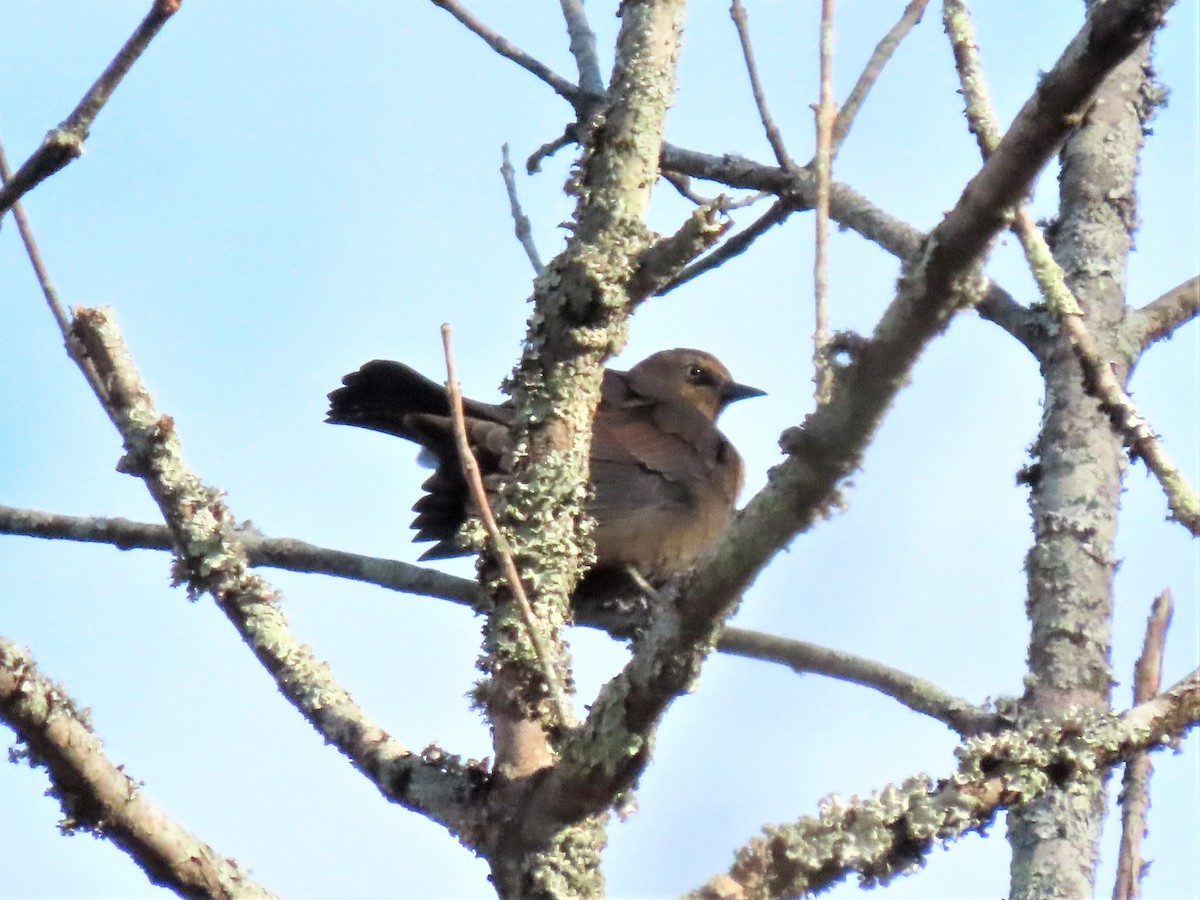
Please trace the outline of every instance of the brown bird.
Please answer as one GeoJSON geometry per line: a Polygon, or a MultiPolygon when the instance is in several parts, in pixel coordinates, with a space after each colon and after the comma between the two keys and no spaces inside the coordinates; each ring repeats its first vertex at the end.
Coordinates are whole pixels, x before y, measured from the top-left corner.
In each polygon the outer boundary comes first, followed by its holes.
{"type": "MultiPolygon", "coordinates": [[[[734,382],[727,369],[711,354],[691,349],[673,349],[654,354],[627,371],[605,370],[600,402],[594,422],[590,466],[594,494],[586,507],[597,523],[594,534],[597,562],[576,591],[576,600],[627,592],[630,566],[655,587],[689,568],[730,522],[743,477],[742,459],[714,423],[724,408],[736,400],[763,395],[763,391],[734,382]]],[[[417,443],[435,471],[422,487],[427,493],[414,505],[416,540],[437,542],[421,556],[422,560],[470,554],[458,541],[458,531],[471,512],[468,489],[461,472],[445,388],[400,362],[373,360],[343,379],[343,387],[331,392],[327,421],[385,432],[417,443]]],[[[463,401],[469,441],[485,478],[504,473],[513,411],[511,405],[463,401]]]]}

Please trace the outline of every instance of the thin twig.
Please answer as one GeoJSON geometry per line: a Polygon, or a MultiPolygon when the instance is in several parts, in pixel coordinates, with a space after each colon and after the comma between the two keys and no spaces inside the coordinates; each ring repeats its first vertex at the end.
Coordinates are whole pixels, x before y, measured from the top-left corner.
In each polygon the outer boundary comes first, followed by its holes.
{"type": "MultiPolygon", "coordinates": [[[[57,291],[50,279],[21,203],[14,200],[11,206],[20,234],[35,274],[51,312],[59,326],[60,332],[66,335],[69,328],[69,320],[58,297],[57,291]]],[[[0,144],[0,185],[6,187],[10,182],[10,172],[2,144],[0,144]]]]}
{"type": "Polygon", "coordinates": [[[544,144],[528,157],[525,164],[527,174],[535,174],[540,171],[542,162],[552,156],[560,150],[576,142],[577,130],[573,123],[565,129],[563,134],[551,141],[544,144]]]}
{"type": "Polygon", "coordinates": [[[123,46],[66,119],[47,134],[38,148],[0,189],[0,216],[32,188],[67,165],[82,154],[91,125],[116,88],[162,27],[179,9],[181,0],[154,0],[150,10],[123,46]]]}
{"type": "Polygon", "coordinates": [[[880,74],[902,40],[915,25],[919,23],[930,0],[911,0],[899,20],[877,45],[853,88],[838,113],[833,127],[831,155],[835,158],[847,135],[857,113],[880,74]]]}
{"type": "Polygon", "coordinates": [[[702,274],[723,264],[734,257],[744,252],[756,239],[776,225],[784,221],[795,210],[789,199],[780,198],[754,222],[732,236],[711,253],[686,267],[675,277],[658,290],[659,296],[664,295],[702,274]]]}
{"type": "Polygon", "coordinates": [[[530,221],[523,211],[518,197],[515,178],[515,172],[511,164],[508,143],[503,143],[502,148],[502,163],[501,172],[509,199],[515,234],[533,267],[536,275],[542,271],[543,265],[533,238],[530,221]]]}
{"type": "Polygon", "coordinates": [[[828,305],[828,233],[832,153],[832,132],[835,115],[832,93],[832,57],[834,0],[822,0],[821,9],[819,51],[819,102],[815,109],[817,144],[815,159],[816,183],[814,281],[815,326],[813,339],[814,397],[818,405],[828,402],[832,393],[833,365],[829,350],[830,335],[828,305]]]}
{"type": "Polygon", "coordinates": [[[575,85],[477,19],[466,7],[456,0],[432,0],[433,4],[448,12],[470,31],[482,39],[498,54],[514,62],[547,84],[577,109],[585,94],[575,85]]]}
{"type": "Polygon", "coordinates": [[[755,61],[750,37],[746,12],[740,0],[731,0],[730,14],[737,31],[752,89],[754,100],[769,143],[780,166],[787,170],[794,170],[796,166],[788,153],[781,133],[768,109],[760,78],[755,61]]]}
{"type": "Polygon", "coordinates": [[[943,723],[965,737],[1000,730],[1006,722],[998,714],[954,696],[927,681],[873,660],[803,641],[736,628],[725,628],[718,641],[718,650],[733,655],[785,664],[798,673],[816,673],[876,690],[909,708],[943,723]]]}
{"type": "Polygon", "coordinates": [[[479,515],[492,543],[493,551],[502,568],[517,606],[520,612],[561,723],[568,726],[576,722],[549,650],[542,639],[541,626],[530,604],[508,543],[495,520],[477,463],[468,441],[461,390],[456,377],[451,342],[451,326],[444,322],[441,329],[447,373],[446,387],[454,428],[461,468],[479,515]]]}
{"type": "Polygon", "coordinates": [[[716,197],[705,197],[692,190],[690,177],[676,172],[664,171],[659,175],[674,187],[681,196],[697,205],[710,206],[722,212],[748,207],[771,195],[766,192],[759,191],[734,201],[723,194],[716,197]]]}
{"type": "MultiPolygon", "coordinates": [[[[72,337],[69,319],[49,275],[22,204],[14,199],[11,208],[23,243],[32,267],[50,311],[60,329],[66,351],[80,369],[98,401],[110,416],[114,414],[106,391],[100,380],[93,364],[72,337]]],[[[5,186],[10,183],[7,162],[0,146],[0,175],[5,186]]]]}
{"type": "Polygon", "coordinates": [[[567,27],[571,52],[576,60],[580,87],[585,92],[600,96],[605,90],[600,70],[595,32],[591,29],[581,0],[559,0],[567,27]]]}
{"type": "MultiPolygon", "coordinates": [[[[1194,535],[1200,537],[1200,498],[1125,390],[1104,352],[1085,324],[1083,313],[1067,285],[1062,271],[1026,205],[1019,203],[1012,215],[1011,229],[1018,237],[1046,305],[1055,316],[1074,349],[1082,367],[1088,391],[1100,401],[1131,455],[1142,459],[1161,485],[1174,518],[1194,535]]],[[[962,0],[945,0],[943,20],[952,44],[969,126],[979,145],[983,157],[986,161],[1000,142],[1000,132],[986,86],[969,11],[962,0]]]]}
{"type": "Polygon", "coordinates": [[[111,840],[138,865],[152,882],[168,888],[183,897],[274,897],[234,860],[227,858],[192,834],[158,806],[129,774],[106,756],[100,739],[94,734],[85,711],[72,701],[65,688],[42,675],[28,650],[0,636],[0,720],[13,729],[27,749],[15,755],[27,757],[33,766],[46,769],[52,788],[47,793],[59,799],[63,812],[60,830],[74,834],[83,831],[111,840]]]}
{"type": "MultiPolygon", "coordinates": [[[[1140,882],[1146,867],[1141,854],[1141,841],[1146,832],[1146,819],[1150,803],[1149,788],[1152,766],[1149,755],[1144,749],[1131,754],[1126,762],[1121,794],[1122,832],[1113,900],[1133,900],[1140,895],[1140,882]]],[[[1161,667],[1166,635],[1174,611],[1170,590],[1164,590],[1155,600],[1148,618],[1142,652],[1134,667],[1133,702],[1135,706],[1145,703],[1157,696],[1161,687],[1161,667]]]]}

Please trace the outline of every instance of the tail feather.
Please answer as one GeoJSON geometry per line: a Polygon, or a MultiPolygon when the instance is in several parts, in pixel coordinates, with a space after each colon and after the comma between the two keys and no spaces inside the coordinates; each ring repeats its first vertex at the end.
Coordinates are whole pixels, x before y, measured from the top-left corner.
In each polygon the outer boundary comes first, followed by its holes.
{"type": "MultiPolygon", "coordinates": [[[[411,526],[418,531],[413,540],[437,542],[423,553],[420,559],[437,559],[469,554],[459,543],[457,533],[468,516],[469,493],[461,471],[445,387],[400,362],[375,359],[343,378],[343,386],[330,393],[326,421],[388,433],[408,440],[422,447],[422,457],[436,469],[422,486],[425,493],[412,508],[418,514],[411,526]]],[[[464,408],[469,442],[485,477],[500,470],[507,446],[507,430],[511,415],[511,407],[464,400],[464,408]]]]}

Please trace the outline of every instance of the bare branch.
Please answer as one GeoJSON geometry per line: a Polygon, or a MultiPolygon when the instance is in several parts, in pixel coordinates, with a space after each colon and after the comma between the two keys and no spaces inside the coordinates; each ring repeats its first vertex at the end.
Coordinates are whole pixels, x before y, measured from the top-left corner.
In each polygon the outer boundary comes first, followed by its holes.
{"type": "MultiPolygon", "coordinates": [[[[1012,228],[1018,237],[1044,300],[1068,336],[1082,364],[1090,393],[1097,396],[1132,454],[1142,458],[1160,483],[1174,517],[1194,535],[1200,535],[1200,498],[1171,458],[1153,430],[1139,412],[1116,375],[1107,355],[1085,325],[1083,313],[1066,284],[1065,278],[1044,237],[1025,205],[1021,203],[1012,214],[1012,228]]],[[[1000,144],[1000,133],[981,68],[969,13],[961,0],[946,0],[944,22],[953,46],[969,123],[986,160],[1000,144]]]]}
{"type": "Polygon", "coordinates": [[[533,239],[529,218],[523,212],[517,193],[514,170],[509,157],[509,145],[505,142],[502,146],[502,163],[501,172],[509,199],[515,234],[534,268],[535,275],[541,271],[543,266],[533,239]]]}
{"type": "Polygon", "coordinates": [[[987,827],[999,810],[1028,803],[1069,778],[1073,783],[1096,779],[1123,756],[1137,749],[1158,749],[1200,722],[1200,669],[1161,696],[1120,716],[1084,711],[1025,730],[969,739],[959,751],[957,772],[937,782],[922,774],[875,792],[870,798],[845,800],[835,796],[825,799],[816,817],[804,817],[789,825],[771,826],[738,850],[732,869],[687,895],[695,900],[726,900],[733,897],[808,896],[857,873],[866,886],[883,884],[918,867],[935,845],[987,827]]]}
{"type": "Polygon", "coordinates": [[[834,0],[822,0],[821,7],[819,50],[819,101],[815,109],[816,135],[815,173],[816,177],[814,277],[815,328],[813,337],[814,397],[818,405],[828,402],[831,394],[834,371],[829,349],[831,339],[828,310],[828,281],[827,270],[829,203],[832,159],[832,135],[835,113],[832,97],[832,56],[834,0]]]}
{"type": "Polygon", "coordinates": [[[26,748],[16,754],[25,757],[33,767],[45,767],[51,782],[50,793],[60,802],[64,816],[59,828],[65,833],[87,832],[110,840],[130,856],[152,882],[185,897],[274,897],[233,860],[225,857],[190,833],[140,790],[140,783],[106,757],[100,739],[93,733],[86,710],[80,710],[63,687],[42,676],[28,651],[0,636],[0,720],[13,729],[26,748]]]}
{"type": "Polygon", "coordinates": [[[718,215],[723,207],[723,195],[714,203],[696,208],[675,235],[659,240],[641,254],[627,288],[631,303],[636,304],[661,291],[684,271],[687,264],[718,240],[732,223],[718,215]]]}
{"type": "Polygon", "coordinates": [[[779,199],[774,202],[771,207],[750,225],[735,234],[707,256],[685,267],[672,279],[657,290],[660,295],[665,294],[706,272],[719,266],[746,251],[755,240],[771,228],[785,220],[795,210],[787,200],[779,199]]]}
{"type": "Polygon", "coordinates": [[[481,22],[458,0],[430,0],[437,6],[448,12],[470,31],[482,39],[498,54],[514,62],[547,84],[557,93],[578,109],[585,96],[578,87],[481,22]]]}
{"type": "Polygon", "coordinates": [[[859,78],[838,113],[833,127],[832,146],[832,156],[836,156],[851,127],[859,109],[887,63],[904,37],[921,19],[930,0],[910,0],[900,19],[877,45],[859,78]]]}
{"type": "Polygon", "coordinates": [[[798,533],[812,526],[837,500],[840,483],[860,466],[863,454],[928,342],[944,329],[957,311],[980,301],[988,285],[979,274],[980,258],[1006,221],[1006,211],[1018,203],[1094,96],[1105,76],[1146,42],[1170,4],[1112,0],[1096,8],[1056,65],[1043,78],[999,146],[965,189],[959,201],[906,266],[897,295],[854,360],[839,372],[830,401],[808,416],[803,428],[787,431],[781,441],[790,458],[770,472],[767,486],[742,510],[730,528],[679,586],[676,603],[667,605],[624,670],[601,690],[579,737],[580,752],[572,741],[570,763],[551,772],[542,786],[560,803],[558,814],[568,818],[594,810],[592,804],[612,786],[628,785],[645,764],[645,753],[631,754],[619,764],[586,758],[586,743],[601,722],[607,740],[640,747],[666,708],[693,682],[726,617],[733,613],[743,591],[767,562],[798,533]]]}
{"type": "Polygon", "coordinates": [[[740,0],[732,0],[730,14],[737,31],[744,59],[751,84],[753,96],[768,141],[780,166],[786,170],[796,169],[795,164],[788,153],[781,133],[767,107],[765,96],[755,61],[750,37],[746,12],[740,0]]]}
{"type": "MultiPolygon", "coordinates": [[[[1130,754],[1126,761],[1121,798],[1122,820],[1122,834],[1113,896],[1114,900],[1133,900],[1140,895],[1140,881],[1145,868],[1141,854],[1141,841],[1146,831],[1146,819],[1150,803],[1149,788],[1152,766],[1147,751],[1140,750],[1130,754]]],[[[1154,601],[1147,625],[1142,652],[1135,666],[1133,700],[1135,705],[1145,703],[1157,696],[1161,686],[1161,668],[1166,636],[1172,616],[1173,608],[1170,590],[1164,590],[1154,601]]]]}
{"type": "Polygon", "coordinates": [[[580,87],[584,92],[599,96],[604,93],[604,85],[600,70],[595,34],[590,27],[582,0],[559,0],[567,27],[571,52],[576,60],[580,87]]]}
{"type": "MultiPolygon", "coordinates": [[[[251,567],[266,566],[290,571],[347,578],[397,591],[448,600],[474,609],[485,602],[476,582],[395,560],[366,556],[318,546],[293,538],[270,538],[244,528],[232,530],[245,549],[251,567]]],[[[119,517],[82,517],[16,508],[0,505],[0,533],[41,538],[108,544],[123,550],[140,549],[174,551],[171,531],[163,524],[139,522],[119,517]]]]}
{"type": "Polygon", "coordinates": [[[1138,349],[1139,355],[1157,341],[1171,337],[1175,330],[1193,319],[1200,313],[1200,275],[1179,285],[1143,307],[1127,312],[1123,330],[1127,343],[1138,349]]]}
{"type": "Polygon", "coordinates": [[[81,155],[92,123],[117,87],[165,23],[180,8],[181,0],[154,0],[150,10],[131,36],[67,118],[47,134],[38,148],[0,189],[0,216],[33,187],[63,168],[81,155]]]}
{"type": "Polygon", "coordinates": [[[557,138],[543,145],[526,159],[526,172],[531,175],[540,171],[541,162],[555,154],[561,149],[572,144],[577,141],[577,130],[573,122],[565,129],[564,133],[557,138]]]}
{"type": "MultiPolygon", "coordinates": [[[[717,644],[717,651],[785,666],[799,673],[821,674],[876,689],[966,735],[1001,728],[999,717],[945,693],[930,684],[870,660],[809,643],[744,629],[726,628],[717,644]]],[[[264,566],[297,572],[347,578],[395,591],[445,600],[476,610],[487,601],[477,582],[395,560],[360,555],[318,546],[293,538],[272,538],[243,529],[235,529],[252,567],[264,566]]],[[[132,521],[124,518],[80,517],[0,506],[0,533],[33,537],[108,544],[123,549],[173,550],[171,533],[165,525],[132,521]]],[[[575,624],[618,634],[630,632],[632,623],[584,610],[577,612],[575,624]]]]}
{"type": "Polygon", "coordinates": [[[396,741],[367,716],[335,680],[329,668],[292,635],[278,606],[278,591],[248,570],[248,561],[220,492],[204,485],[181,459],[181,447],[172,419],[157,412],[108,310],[77,308],[72,321],[72,335],[99,374],[113,419],[127,449],[120,468],[142,479],[165,517],[176,549],[175,575],[194,594],[209,593],[275,681],[280,691],[329,743],[333,744],[390,799],[456,830],[467,810],[462,799],[469,794],[473,775],[464,768],[445,765],[446,755],[435,751],[436,759],[428,762],[396,741]]]}
{"type": "MultiPolygon", "coordinates": [[[[18,200],[12,200],[11,207],[23,242],[35,274],[51,312],[59,326],[61,332],[65,335],[69,326],[69,321],[43,261],[22,205],[18,200]]],[[[2,145],[0,145],[0,186],[7,187],[10,183],[11,175],[2,145]]]]}
{"type": "MultiPolygon", "coordinates": [[[[681,273],[681,277],[664,289],[664,293],[744,251],[756,236],[783,219],[774,218],[784,209],[789,213],[812,208],[815,201],[815,177],[805,169],[792,173],[736,156],[714,156],[663,143],[662,168],[679,174],[713,181],[729,187],[756,190],[781,196],[780,204],[752,226],[764,226],[747,240],[739,241],[743,233],[738,231],[727,243],[739,242],[737,247],[710,262],[710,257],[726,253],[724,245],[708,257],[681,273]]],[[[929,239],[927,234],[877,207],[851,187],[835,182],[830,185],[830,214],[835,221],[901,259],[910,258],[929,239]]],[[[1041,315],[1018,304],[1006,290],[988,279],[984,300],[977,307],[978,314],[1003,328],[1036,356],[1044,345],[1045,323],[1041,315]]]]}
{"type": "Polygon", "coordinates": [[[539,621],[530,604],[507,540],[496,523],[478,465],[468,441],[461,389],[455,373],[451,341],[451,326],[444,322],[441,329],[447,375],[446,387],[462,473],[492,545],[492,551],[499,562],[522,617],[528,637],[536,655],[561,724],[569,726],[576,721],[557,671],[558,660],[554,658],[542,637],[545,625],[539,621]]]}
{"type": "Polygon", "coordinates": [[[718,639],[718,650],[729,654],[787,665],[798,673],[814,673],[874,689],[915,711],[940,721],[964,736],[999,730],[1006,725],[1002,716],[947,693],[931,683],[873,660],[803,641],[735,628],[726,628],[718,639]]]}

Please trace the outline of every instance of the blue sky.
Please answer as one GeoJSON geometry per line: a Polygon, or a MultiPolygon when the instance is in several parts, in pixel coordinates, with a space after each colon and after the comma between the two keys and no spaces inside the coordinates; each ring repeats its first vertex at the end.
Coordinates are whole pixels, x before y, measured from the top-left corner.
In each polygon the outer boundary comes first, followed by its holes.
{"type": "MultiPolygon", "coordinates": [[[[518,160],[560,133],[569,110],[554,94],[426,2],[185,2],[97,119],[84,157],[26,197],[26,208],[65,303],[112,306],[160,409],[175,418],[188,462],[266,534],[414,561],[407,525],[421,479],[411,447],[384,436],[322,424],[326,393],[365,359],[399,358],[440,379],[440,323],[452,323],[460,378],[469,393],[490,399],[520,350],[532,272],[514,237],[498,168],[503,141],[518,160]]],[[[210,602],[189,603],[169,582],[167,555],[0,536],[0,633],[25,644],[91,713],[109,752],[174,816],[285,897],[489,897],[485,867],[432,824],[386,803],[289,708],[210,602]]],[[[874,657],[973,700],[1020,693],[1026,643],[1022,562],[1030,539],[1025,493],[1013,481],[1039,424],[1041,387],[1035,363],[998,328],[967,314],[929,348],[848,492],[849,510],[796,540],[754,584],[736,622],[874,657]]],[[[948,773],[956,740],[945,728],[867,690],[750,661],[715,657],[665,723],[632,820],[613,824],[606,859],[612,897],[670,897],[709,878],[760,825],[812,812],[824,794],[862,794],[918,771],[948,773]]],[[[474,680],[480,623],[459,607],[331,579],[268,571],[293,626],[371,714],[410,747],[435,741],[466,758],[489,756],[488,732],[464,699],[474,680]]],[[[743,257],[637,312],[622,365],[669,346],[704,347],[770,396],[732,407],[722,425],[747,459],[747,498],[778,460],[777,435],[810,410],[811,218],[799,215],[743,257]]],[[[0,503],[62,512],[155,519],[142,483],[114,471],[121,443],[65,355],[8,219],[0,235],[0,453],[0,503]]],[[[931,228],[978,166],[937,10],[931,10],[883,75],[840,154],[834,175],[914,226],[931,228]]],[[[66,115],[145,12],[146,2],[6,3],[6,52],[0,60],[0,137],[14,166],[66,115]]],[[[1142,159],[1141,228],[1129,275],[1129,300],[1147,302],[1200,269],[1196,2],[1181,2],[1159,44],[1158,69],[1173,91],[1142,159]]],[[[1196,544],[1169,522],[1158,485],[1135,465],[1123,503],[1114,657],[1122,705],[1151,598],[1169,585],[1178,606],[1163,677],[1170,684],[1200,660],[1196,544]]],[[[116,848],[86,837],[60,838],[42,773],[0,765],[0,897],[162,896],[116,848]]],[[[769,161],[725,3],[701,0],[690,8],[669,141],[769,161]]],[[[1007,123],[1079,25],[1081,4],[978,0],[977,31],[1000,117],[1007,123]]],[[[750,24],[770,103],[795,158],[810,156],[817,3],[749,2],[750,24]]],[[[1195,742],[1158,757],[1146,855],[1153,860],[1147,896],[1188,897],[1199,894],[1200,780],[1195,742]]],[[[1134,397],[1194,482],[1200,481],[1200,330],[1194,322],[1145,358],[1133,380],[1134,397]]],[[[988,839],[966,838],[888,890],[892,897],[998,897],[1008,889],[1002,822],[988,839]]],[[[897,262],[851,233],[833,233],[830,277],[834,327],[868,330],[892,295],[897,262]]],[[[473,2],[476,14],[561,73],[573,74],[557,3],[473,2]]],[[[836,94],[842,97],[903,4],[853,0],[838,11],[836,94]]],[[[518,184],[544,259],[562,247],[569,150],[518,184]]],[[[623,663],[623,647],[596,633],[572,632],[581,704],[623,663]]],[[[1011,238],[998,248],[988,271],[1025,302],[1035,296],[1011,238]]],[[[650,224],[673,232],[688,208],[660,183],[650,224]]],[[[609,4],[588,3],[606,69],[617,22],[609,4]]],[[[1109,891],[1117,828],[1106,828],[1100,891],[1109,891]]],[[[1055,177],[1047,173],[1034,200],[1039,216],[1054,211],[1055,177]]]]}

